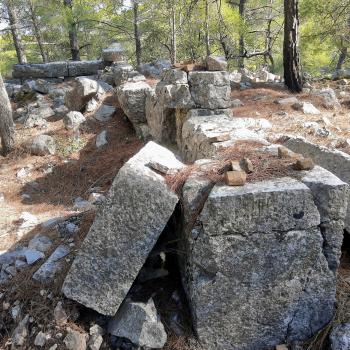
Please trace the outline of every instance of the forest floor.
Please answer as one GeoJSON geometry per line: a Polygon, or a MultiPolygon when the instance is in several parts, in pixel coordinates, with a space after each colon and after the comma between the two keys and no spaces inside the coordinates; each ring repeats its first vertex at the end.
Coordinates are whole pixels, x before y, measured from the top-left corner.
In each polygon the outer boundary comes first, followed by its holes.
{"type": "MultiPolygon", "coordinates": [[[[87,114],[87,120],[78,137],[65,129],[62,120],[49,120],[47,129],[25,128],[21,125],[16,126],[16,139],[17,143],[15,151],[5,158],[0,155],[0,193],[5,197],[0,202],[1,213],[0,218],[0,252],[13,248],[28,241],[40,232],[52,238],[55,247],[62,243],[55,230],[49,228],[44,230],[41,223],[53,218],[80,215],[73,205],[78,196],[88,201],[90,194],[96,192],[105,194],[121,166],[145,144],[137,138],[130,124],[118,106],[115,96],[109,94],[103,103],[117,106],[117,111],[110,121],[102,123],[87,114]],[[27,151],[26,146],[33,137],[40,134],[47,134],[54,137],[58,146],[58,150],[55,155],[33,156],[27,151]],[[108,145],[98,149],[95,144],[96,137],[103,129],[108,131],[108,145]],[[39,219],[29,227],[21,228],[22,223],[21,218],[26,211],[39,219]]],[[[273,128],[265,131],[270,140],[277,140],[281,134],[292,134],[305,137],[311,141],[334,148],[336,146],[350,154],[349,149],[337,141],[341,139],[350,139],[350,99],[342,102],[342,109],[335,111],[322,108],[319,98],[306,94],[297,95],[298,100],[312,103],[321,111],[321,115],[306,115],[295,110],[290,106],[282,106],[276,103],[276,99],[293,96],[285,90],[278,90],[267,88],[258,88],[232,92],[232,98],[242,100],[244,106],[233,109],[234,117],[245,117],[264,118],[272,122],[273,128]],[[331,132],[327,138],[316,135],[313,129],[305,127],[306,122],[317,122],[321,127],[325,127],[331,132]],[[281,111],[288,113],[282,115],[281,111]]],[[[12,289],[0,285],[0,314],[6,325],[5,331],[0,329],[0,349],[8,349],[6,343],[15,324],[3,306],[5,302],[12,305],[18,300],[32,309],[37,308],[38,317],[44,322],[50,322],[54,307],[61,298],[60,289],[65,273],[61,274],[50,287],[54,298],[43,302],[41,294],[42,287],[32,281],[31,277],[37,266],[19,273],[11,282],[12,289]],[[20,291],[14,291],[19,284],[21,285],[20,291]]],[[[334,322],[350,321],[350,316],[346,310],[350,310],[350,257],[345,251],[339,275],[338,303],[338,311],[334,322]]],[[[83,214],[78,236],[71,243],[76,246],[67,262],[66,271],[93,221],[94,212],[88,211],[83,214]]],[[[167,349],[185,349],[185,341],[181,338],[171,337],[167,349]]],[[[311,342],[310,349],[321,349],[319,344],[324,341],[323,337],[329,330],[328,328],[311,342]]],[[[74,309],[72,305],[70,319],[74,328],[74,309]]]]}

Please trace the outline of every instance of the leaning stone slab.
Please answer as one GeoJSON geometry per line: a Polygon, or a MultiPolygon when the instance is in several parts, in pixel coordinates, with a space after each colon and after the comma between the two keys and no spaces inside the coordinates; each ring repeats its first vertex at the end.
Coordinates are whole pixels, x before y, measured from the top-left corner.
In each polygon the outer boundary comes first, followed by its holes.
{"type": "Polygon", "coordinates": [[[178,201],[178,197],[168,188],[163,177],[146,165],[152,161],[158,161],[164,157],[175,158],[172,152],[150,141],[143,149],[126,163],[120,170],[112,185],[106,201],[96,218],[81,248],[63,285],[63,292],[69,298],[73,299],[102,314],[114,316],[129,290],[150,252],[171,216],[178,201]]]}
{"type": "MultiPolygon", "coordinates": [[[[207,350],[260,350],[274,348],[277,344],[308,339],[332,320],[336,298],[336,275],[330,267],[327,252],[327,238],[323,237],[322,222],[336,215],[340,224],[344,218],[347,193],[341,189],[345,185],[330,173],[322,184],[322,170],[317,170],[305,176],[305,183],[291,178],[274,179],[256,183],[249,183],[239,188],[216,185],[211,191],[202,211],[193,226],[186,225],[183,237],[185,255],[187,260],[182,266],[184,284],[190,303],[195,330],[203,347],[207,350]],[[339,210],[339,217],[332,209],[333,203],[339,210]]],[[[191,222],[190,217],[202,207],[194,208],[208,185],[189,179],[183,192],[185,223],[191,222]]]]}
{"type": "MultiPolygon", "coordinates": [[[[283,144],[288,148],[297,153],[302,154],[307,157],[311,157],[315,163],[330,171],[338,177],[343,181],[350,184],[350,155],[344,152],[336,150],[331,150],[325,147],[319,146],[310,142],[303,138],[289,137],[283,144]]],[[[347,216],[345,223],[345,227],[350,233],[350,206],[348,206],[347,216]]]]}

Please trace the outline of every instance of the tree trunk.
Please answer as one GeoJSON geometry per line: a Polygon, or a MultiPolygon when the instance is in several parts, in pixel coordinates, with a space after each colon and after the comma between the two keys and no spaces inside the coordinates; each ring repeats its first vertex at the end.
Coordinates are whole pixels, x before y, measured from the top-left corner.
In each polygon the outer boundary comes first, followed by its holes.
{"type": "Polygon", "coordinates": [[[21,35],[19,28],[18,16],[17,15],[17,10],[14,5],[12,0],[7,0],[6,3],[7,12],[8,12],[10,26],[14,44],[17,56],[18,61],[20,64],[27,63],[27,61],[21,35]]]}
{"type": "Polygon", "coordinates": [[[299,0],[284,0],[284,15],[285,19],[284,32],[284,45],[283,52],[284,74],[285,83],[289,90],[293,92],[302,92],[303,82],[301,71],[301,66],[299,50],[299,11],[298,4],[299,0]]]}
{"type": "Polygon", "coordinates": [[[342,47],[340,51],[339,58],[337,63],[336,70],[341,70],[342,68],[343,63],[344,63],[348,53],[348,48],[346,47],[342,47]]]}
{"type": "Polygon", "coordinates": [[[134,33],[136,57],[137,62],[137,66],[140,66],[141,62],[142,49],[141,45],[141,41],[139,27],[139,5],[138,0],[133,0],[134,23],[134,33]]]}
{"type": "MultiPolygon", "coordinates": [[[[245,43],[244,34],[241,29],[241,31],[239,41],[239,53],[240,59],[239,57],[238,65],[240,68],[244,68],[244,63],[245,47],[245,43]]],[[[244,24],[245,20],[246,4],[247,0],[240,0],[239,5],[239,12],[241,19],[243,22],[244,24]]]]}
{"type": "Polygon", "coordinates": [[[72,17],[70,22],[69,35],[70,47],[72,59],[74,61],[80,61],[80,51],[78,41],[78,26],[73,17],[73,0],[64,0],[64,3],[66,7],[70,10],[72,17]]]}
{"type": "Polygon", "coordinates": [[[177,59],[177,46],[176,21],[175,2],[176,1],[172,0],[171,5],[171,37],[172,35],[171,42],[171,63],[174,64],[176,63],[177,59]]]}
{"type": "Polygon", "coordinates": [[[0,134],[2,149],[3,154],[6,155],[13,149],[14,145],[14,125],[12,117],[12,110],[11,105],[0,73],[0,134]]]}
{"type": "Polygon", "coordinates": [[[209,24],[209,1],[207,0],[205,0],[205,39],[206,51],[206,55],[208,56],[211,54],[210,49],[210,41],[209,24]]]}
{"type": "Polygon", "coordinates": [[[44,49],[43,40],[42,34],[40,28],[35,11],[35,9],[32,0],[28,0],[29,7],[31,20],[33,25],[34,32],[38,45],[42,58],[42,59],[44,63],[48,62],[48,58],[47,54],[44,49]]]}

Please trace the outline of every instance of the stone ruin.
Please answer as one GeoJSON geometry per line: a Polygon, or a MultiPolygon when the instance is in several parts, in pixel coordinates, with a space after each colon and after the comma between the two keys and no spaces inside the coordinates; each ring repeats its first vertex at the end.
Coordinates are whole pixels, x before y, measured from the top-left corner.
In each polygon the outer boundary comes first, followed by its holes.
{"type": "Polygon", "coordinates": [[[175,212],[180,210],[173,236],[179,240],[179,248],[184,254],[179,255],[179,267],[192,316],[193,327],[199,341],[205,350],[251,350],[268,349],[280,344],[306,340],[330,322],[334,314],[336,298],[336,276],[341,250],[349,194],[348,185],[319,165],[308,171],[300,171],[298,177],[274,177],[236,187],[214,182],[202,174],[213,165],[210,160],[221,150],[229,148],[241,141],[253,141],[265,152],[276,154],[277,147],[264,140],[264,130],[272,127],[266,119],[232,118],[230,111],[230,79],[227,71],[199,71],[185,72],[180,69],[171,69],[164,72],[162,80],[153,88],[129,66],[124,63],[114,67],[120,80],[117,90],[120,105],[138,133],[146,138],[152,138],[141,151],[128,161],[119,172],[65,280],[63,291],[66,296],[104,315],[113,316],[120,321],[120,313],[127,307],[128,293],[152,249],[175,212]],[[164,175],[180,171],[187,166],[180,161],[197,164],[197,170],[188,177],[180,191],[175,193],[168,187],[164,175]],[[178,157],[162,145],[177,149],[178,157]]]}

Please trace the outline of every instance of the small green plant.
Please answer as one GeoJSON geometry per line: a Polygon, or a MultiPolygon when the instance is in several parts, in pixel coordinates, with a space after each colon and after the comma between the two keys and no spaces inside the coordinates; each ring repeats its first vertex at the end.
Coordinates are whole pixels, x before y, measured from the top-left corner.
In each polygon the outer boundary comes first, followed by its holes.
{"type": "Polygon", "coordinates": [[[87,144],[87,140],[82,137],[78,136],[70,136],[72,137],[64,138],[64,137],[56,139],[56,141],[58,152],[61,156],[66,157],[73,153],[77,152],[83,149],[87,144]]]}

